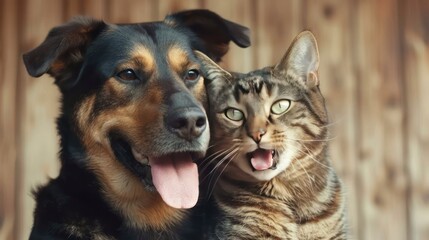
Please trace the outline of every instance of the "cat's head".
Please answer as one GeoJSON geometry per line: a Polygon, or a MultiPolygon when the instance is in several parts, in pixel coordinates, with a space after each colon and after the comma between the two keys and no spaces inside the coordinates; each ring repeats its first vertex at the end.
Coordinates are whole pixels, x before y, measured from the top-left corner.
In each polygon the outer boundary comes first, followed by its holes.
{"type": "Polygon", "coordinates": [[[325,126],[328,120],[323,98],[320,92],[318,75],[319,57],[317,43],[311,32],[305,31],[297,36],[279,63],[272,67],[268,67],[245,74],[231,73],[224,70],[210,59],[201,53],[196,53],[201,61],[206,84],[209,108],[208,112],[211,129],[211,147],[208,157],[211,162],[217,164],[217,168],[225,171],[223,174],[235,179],[247,181],[268,181],[291,166],[298,163],[293,163],[311,152],[316,139],[323,139],[327,135],[325,126]]]}

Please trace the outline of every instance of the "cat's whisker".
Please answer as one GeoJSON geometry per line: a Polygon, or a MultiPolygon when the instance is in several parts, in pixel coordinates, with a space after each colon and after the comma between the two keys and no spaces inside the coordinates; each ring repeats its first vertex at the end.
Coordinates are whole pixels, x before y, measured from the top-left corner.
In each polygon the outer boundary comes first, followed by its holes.
{"type": "MultiPolygon", "coordinates": [[[[216,180],[212,181],[210,181],[209,185],[209,189],[212,189],[209,192],[207,197],[210,198],[212,195],[216,187],[216,185],[219,180],[221,175],[222,175],[226,168],[232,160],[233,159],[229,159],[222,170],[219,172],[216,178],[216,180]]],[[[214,176],[213,177],[211,180],[213,180],[214,176]]]]}
{"type": "Polygon", "coordinates": [[[302,146],[307,149],[308,152],[303,151],[303,150],[296,146],[294,146],[290,144],[286,144],[286,143],[280,148],[284,151],[288,148],[292,148],[297,151],[304,154],[315,162],[319,164],[327,169],[331,169],[331,166],[326,165],[319,161],[315,158],[313,153],[303,144],[297,141],[295,142],[299,144],[302,146]]]}
{"type": "Polygon", "coordinates": [[[232,147],[225,149],[221,148],[221,149],[213,153],[209,156],[205,157],[206,158],[202,161],[201,161],[200,165],[204,165],[208,162],[206,161],[210,162],[215,159],[216,159],[220,156],[224,155],[227,152],[231,150],[235,147],[235,143],[232,147]]]}
{"type": "Polygon", "coordinates": [[[302,162],[295,158],[294,159],[295,161],[299,163],[305,174],[306,174],[307,178],[310,181],[304,181],[304,184],[308,187],[302,189],[305,190],[309,190],[311,194],[312,190],[311,186],[315,181],[315,180],[314,176],[310,176],[310,175],[307,171],[305,167],[302,163],[302,162]]]}
{"type": "Polygon", "coordinates": [[[343,123],[343,119],[338,119],[338,120],[331,122],[327,123],[329,124],[318,126],[321,128],[325,128],[332,127],[336,125],[341,123],[342,121],[343,123]]]}
{"type": "MultiPolygon", "coordinates": [[[[306,148],[307,152],[306,155],[312,159],[314,161],[324,167],[328,169],[331,169],[331,167],[324,164],[319,161],[315,158],[313,153],[311,151],[306,145],[299,142],[297,143],[299,144],[305,148],[306,148]]],[[[304,151],[298,148],[295,148],[302,153],[306,153],[304,151]]]]}
{"type": "Polygon", "coordinates": [[[336,136],[324,139],[298,139],[287,137],[283,134],[276,134],[278,133],[274,134],[273,133],[272,137],[277,139],[284,140],[296,141],[305,142],[326,142],[334,140],[337,138],[336,136]]]}
{"type": "MultiPolygon", "coordinates": [[[[234,146],[230,148],[229,148],[227,152],[229,152],[220,160],[219,160],[210,172],[206,174],[206,176],[201,180],[204,181],[205,181],[207,177],[211,175],[214,171],[216,171],[218,167],[222,165],[225,160],[229,158],[229,157],[241,149],[234,146]]],[[[218,157],[216,158],[218,158],[224,155],[222,154],[223,155],[218,155],[218,157]]],[[[210,165],[209,163],[208,166],[210,165]]]]}
{"type": "MultiPolygon", "coordinates": [[[[226,169],[227,167],[239,153],[239,151],[236,151],[234,155],[233,153],[233,156],[228,159],[226,164],[225,165],[219,173],[218,176],[217,176],[215,181],[214,181],[210,191],[208,195],[208,197],[209,199],[212,194],[220,177],[226,169]]],[[[210,184],[209,185],[210,187],[210,184]]]]}
{"type": "Polygon", "coordinates": [[[292,178],[293,176],[297,171],[294,164],[295,157],[291,162],[290,160],[290,165],[292,168],[291,172],[287,172],[288,176],[292,178]]]}
{"type": "Polygon", "coordinates": [[[336,139],[337,138],[336,136],[334,137],[323,139],[299,139],[285,138],[285,140],[295,141],[300,142],[326,142],[331,141],[336,139]]]}

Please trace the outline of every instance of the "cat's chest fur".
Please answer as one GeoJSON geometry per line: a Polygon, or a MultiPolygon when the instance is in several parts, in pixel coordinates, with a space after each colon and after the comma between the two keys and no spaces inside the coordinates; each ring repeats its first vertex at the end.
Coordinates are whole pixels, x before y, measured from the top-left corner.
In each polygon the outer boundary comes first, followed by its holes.
{"type": "Polygon", "coordinates": [[[215,200],[218,213],[222,221],[218,222],[214,231],[215,235],[224,237],[211,239],[309,239],[335,237],[336,233],[341,232],[339,225],[335,223],[343,218],[344,202],[340,201],[342,193],[340,185],[334,173],[328,175],[328,181],[323,188],[318,191],[310,189],[306,192],[292,186],[296,184],[303,184],[304,179],[297,179],[287,182],[286,174],[281,174],[267,183],[247,186],[232,180],[220,180],[215,191],[215,200]]]}

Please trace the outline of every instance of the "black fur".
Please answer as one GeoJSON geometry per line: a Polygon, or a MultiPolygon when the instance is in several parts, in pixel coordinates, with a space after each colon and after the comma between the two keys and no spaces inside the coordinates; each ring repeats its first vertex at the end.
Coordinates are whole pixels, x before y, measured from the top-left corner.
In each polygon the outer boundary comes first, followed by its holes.
{"type": "MultiPolygon", "coordinates": [[[[127,226],[121,216],[101,194],[101,184],[95,173],[88,165],[88,155],[81,139],[82,129],[77,128],[75,117],[83,99],[91,95],[97,96],[92,112],[95,118],[98,111],[120,107],[122,101],[109,101],[108,97],[103,96],[100,90],[106,80],[114,74],[112,67],[120,61],[135,42],[144,43],[158,55],[164,53],[162,48],[175,44],[182,46],[191,53],[195,49],[202,51],[218,61],[227,52],[229,42],[233,41],[243,47],[250,46],[248,29],[223,19],[208,10],[184,11],[168,16],[164,22],[114,25],[87,19],[80,19],[53,29],[44,42],[37,48],[24,55],[24,62],[30,75],[37,77],[47,73],[54,77],[62,93],[61,114],[57,121],[58,131],[60,138],[60,153],[61,169],[58,177],[34,191],[36,206],[34,213],[34,225],[30,236],[30,240],[45,239],[101,239],[105,237],[109,239],[198,239],[198,223],[191,223],[192,217],[163,231],[158,231],[150,228],[134,229],[127,226]],[[63,67],[53,66],[58,62],[62,63],[63,67]],[[217,38],[212,38],[208,34],[215,34],[217,38]],[[114,35],[108,32],[115,31],[114,35]]],[[[125,160],[130,152],[127,145],[116,144],[113,148],[118,159],[125,160]]],[[[136,174],[144,174],[145,170],[123,161],[124,165],[136,174]]],[[[156,66],[161,70],[160,80],[170,78],[167,66],[156,66]]],[[[128,96],[123,96],[124,101],[136,94],[136,90],[130,87],[128,96]]],[[[147,78],[146,73],[137,73],[142,85],[147,78]]],[[[194,212],[196,216],[202,214],[194,212]]]]}

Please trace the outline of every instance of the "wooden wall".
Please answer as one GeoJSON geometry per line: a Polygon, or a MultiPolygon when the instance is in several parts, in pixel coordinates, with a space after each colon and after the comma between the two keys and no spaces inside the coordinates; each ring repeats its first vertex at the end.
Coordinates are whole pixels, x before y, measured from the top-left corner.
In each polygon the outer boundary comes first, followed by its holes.
{"type": "Polygon", "coordinates": [[[21,60],[22,53],[35,47],[43,40],[49,30],[76,15],[86,15],[104,19],[109,22],[137,22],[162,19],[167,13],[182,9],[207,8],[217,12],[225,18],[238,22],[251,28],[253,46],[247,50],[233,47],[224,62],[226,68],[237,71],[246,71],[275,63],[286,50],[294,36],[304,29],[311,29],[318,39],[321,57],[321,88],[326,97],[332,121],[331,131],[333,136],[331,153],[334,165],[345,184],[348,200],[348,210],[352,239],[413,239],[429,239],[429,106],[429,28],[429,0],[267,0],[188,0],[184,1],[162,0],[0,0],[0,198],[0,239],[27,239],[31,225],[34,202],[31,197],[31,189],[58,174],[57,150],[58,146],[55,126],[59,94],[51,78],[44,76],[38,79],[33,79],[27,75],[21,60]]]}

